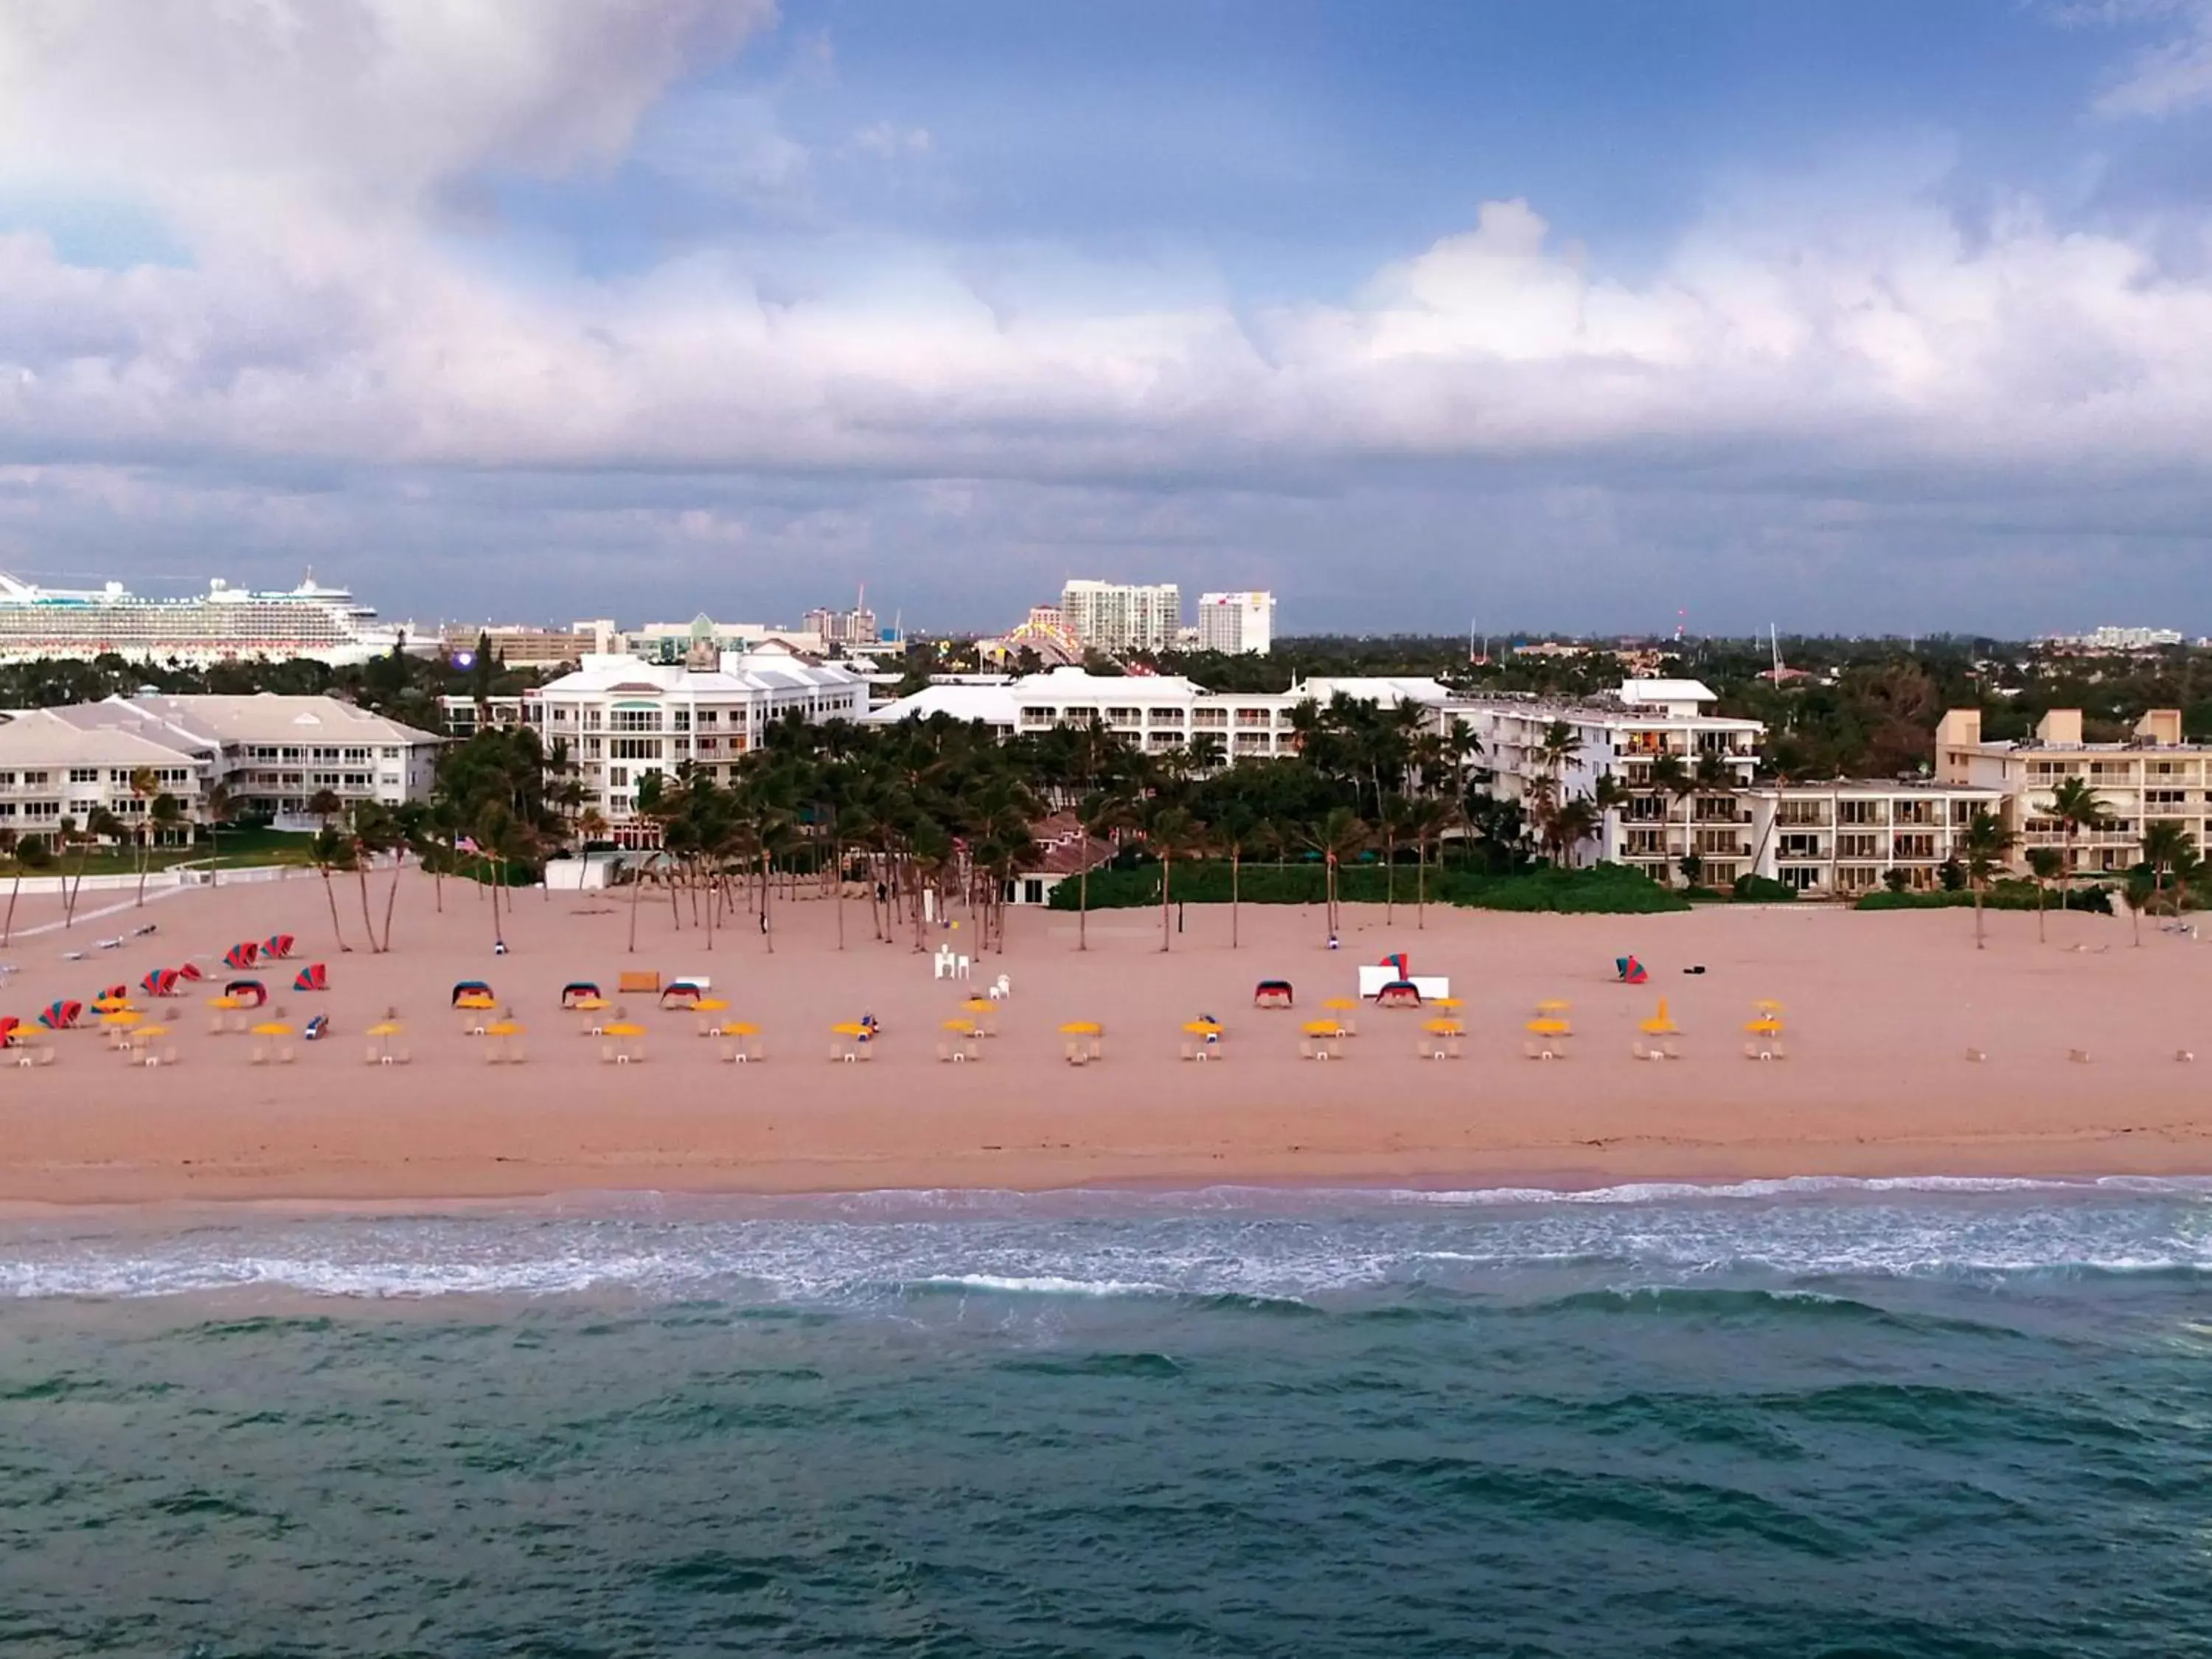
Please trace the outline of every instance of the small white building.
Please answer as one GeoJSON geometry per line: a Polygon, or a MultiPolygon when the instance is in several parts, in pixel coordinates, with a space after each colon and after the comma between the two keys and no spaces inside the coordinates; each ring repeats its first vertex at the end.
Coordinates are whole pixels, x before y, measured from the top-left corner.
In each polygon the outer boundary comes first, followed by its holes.
{"type": "Polygon", "coordinates": [[[525,694],[525,716],[550,755],[565,755],[567,769],[583,781],[587,805],[597,807],[624,845],[643,845],[657,838],[657,828],[635,820],[638,783],[649,774],[672,775],[687,762],[720,784],[732,781],[736,764],[776,721],[793,715],[809,723],[860,720],[867,712],[867,683],[848,670],[810,665],[795,658],[756,653],[724,655],[714,670],[646,663],[626,654],[590,656],[578,671],[525,694]]]}

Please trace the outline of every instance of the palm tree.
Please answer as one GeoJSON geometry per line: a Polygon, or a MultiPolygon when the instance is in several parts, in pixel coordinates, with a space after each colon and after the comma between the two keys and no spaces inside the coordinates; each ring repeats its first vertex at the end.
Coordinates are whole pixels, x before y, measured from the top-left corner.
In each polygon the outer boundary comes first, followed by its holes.
{"type": "Polygon", "coordinates": [[[1972,888],[1975,918],[1975,941],[1978,951],[1984,948],[1984,900],[1989,882],[2019,839],[1996,815],[1977,807],[1959,844],[1972,888]]]}
{"type": "Polygon", "coordinates": [[[1425,928],[1425,873],[1430,848],[1438,845],[1444,831],[1457,816],[1452,803],[1431,798],[1415,802],[1407,828],[1417,848],[1417,928],[1425,928]]]}
{"type": "Polygon", "coordinates": [[[331,879],[331,870],[341,864],[344,853],[331,823],[343,805],[336,793],[326,787],[314,792],[307,803],[308,811],[320,820],[320,828],[311,847],[311,854],[324,884],[338,950],[348,953],[350,948],[343,941],[331,879]]]}
{"type": "MultiPolygon", "coordinates": [[[[2068,777],[2060,781],[2051,793],[2051,815],[2061,824],[2066,851],[2066,880],[2069,888],[2078,868],[2074,843],[2077,834],[2095,830],[2106,822],[2105,805],[2091,787],[2080,777],[2068,777]]],[[[2067,887],[2062,887],[2062,909],[2066,906],[2067,887]]]]}
{"type": "Polygon", "coordinates": [[[1356,858],[1368,845],[1372,836],[1369,824],[1347,806],[1333,807],[1320,823],[1308,829],[1305,836],[1308,845],[1323,856],[1325,872],[1325,904],[1328,932],[1333,939],[1340,933],[1339,870],[1343,860],[1356,858]]]}
{"type": "Polygon", "coordinates": [[[389,811],[378,801],[356,801],[351,809],[352,863],[357,877],[365,932],[373,954],[387,948],[379,944],[369,902],[368,870],[375,857],[399,844],[398,832],[389,811]]]}
{"type": "Polygon", "coordinates": [[[1206,777],[1220,770],[1227,758],[1223,737],[1212,732],[1199,732],[1191,736],[1185,748],[1184,756],[1187,770],[1194,777],[1206,777]]]}
{"type": "Polygon", "coordinates": [[[391,933],[397,892],[408,852],[419,850],[425,840],[428,808],[422,802],[404,802],[389,810],[390,830],[389,845],[394,857],[384,912],[382,950],[388,952],[391,948],[391,933]]]}
{"type": "Polygon", "coordinates": [[[2057,849],[2046,847],[2029,848],[2026,855],[2038,891],[2038,919],[2039,943],[2046,942],[2045,919],[2045,896],[2049,884],[2061,878],[2064,866],[2063,857],[2057,849]]]}
{"type": "Polygon", "coordinates": [[[1163,953],[1171,947],[1170,884],[1174,860],[1180,856],[1194,856],[1204,846],[1204,828],[1186,808],[1171,805],[1154,811],[1143,829],[1146,845],[1161,864],[1163,953]]]}
{"type": "Polygon", "coordinates": [[[4,929],[0,929],[0,946],[6,944],[12,939],[12,924],[21,881],[26,872],[42,872],[52,868],[54,863],[53,853],[46,841],[36,836],[18,839],[9,830],[11,845],[9,855],[14,865],[14,881],[4,929]]]}
{"type": "Polygon", "coordinates": [[[210,846],[210,885],[219,885],[220,872],[219,831],[229,823],[234,810],[233,797],[228,785],[218,782],[209,786],[203,800],[200,817],[206,828],[210,846]]]}
{"type": "Polygon", "coordinates": [[[1671,827],[1673,811],[1696,790],[1696,781],[1679,755],[1668,751],[1656,755],[1648,768],[1647,785],[1650,789],[1669,797],[1663,823],[1671,827]]]}
{"type": "Polygon", "coordinates": [[[2153,875],[2153,907],[2162,902],[2165,880],[2170,875],[2177,878],[2177,902],[2179,885],[2195,870],[2199,861],[2194,837],[2180,822],[2161,818],[2147,823],[2143,836],[2144,861],[2153,875]]]}
{"type": "Polygon", "coordinates": [[[1232,951],[1240,947],[1241,864],[1243,857],[1269,837],[1270,829],[1249,804],[1233,799],[1215,815],[1210,830],[1214,847],[1229,858],[1231,878],[1232,951]]]}
{"type": "Polygon", "coordinates": [[[1133,820],[1133,803],[1121,791],[1099,791],[1085,799],[1079,810],[1079,823],[1085,839],[1084,854],[1079,873],[1079,951],[1087,951],[1087,898],[1089,866],[1089,843],[1091,839],[1110,839],[1133,820]]]}
{"type": "Polygon", "coordinates": [[[1589,797],[1583,794],[1559,803],[1547,816],[1543,830],[1544,838],[1563,869],[1571,864],[1578,847],[1598,831],[1600,817],[1589,797]]]}
{"type": "MultiPolygon", "coordinates": [[[[148,810],[152,834],[157,838],[177,829],[184,821],[182,805],[175,796],[166,792],[158,791],[152,796],[148,810]]],[[[143,907],[147,875],[150,862],[150,854],[141,859],[138,902],[143,907]]]]}
{"type": "Polygon", "coordinates": [[[0,826],[0,858],[15,864],[15,880],[4,924],[0,926],[0,946],[3,946],[12,936],[12,924],[23,872],[20,857],[20,844],[16,831],[0,826]]]}
{"type": "Polygon", "coordinates": [[[148,804],[159,792],[159,780],[155,772],[150,768],[137,768],[129,771],[128,784],[136,810],[131,824],[139,877],[136,903],[143,908],[148,860],[148,804]]]}

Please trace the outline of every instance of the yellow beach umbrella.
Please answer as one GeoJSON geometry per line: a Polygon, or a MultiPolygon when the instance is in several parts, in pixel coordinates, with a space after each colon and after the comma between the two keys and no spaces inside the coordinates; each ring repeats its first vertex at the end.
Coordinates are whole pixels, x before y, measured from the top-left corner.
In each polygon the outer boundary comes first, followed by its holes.
{"type": "Polygon", "coordinates": [[[1182,1029],[1194,1035],[1218,1036],[1224,1033],[1224,1029],[1218,1021],[1201,1019],[1186,1023],[1182,1029]]]}
{"type": "Polygon", "coordinates": [[[1463,1035],[1462,1023],[1455,1018],[1435,1018],[1425,1022],[1423,1030],[1433,1035],[1452,1036],[1463,1035]]]}
{"type": "Polygon", "coordinates": [[[100,997],[94,1000],[89,1005],[93,1011],[104,1014],[129,1010],[131,1006],[127,997],[100,997]]]}
{"type": "Polygon", "coordinates": [[[101,1025],[114,1027],[127,1027],[140,1023],[143,1017],[139,1012],[125,1008],[117,1008],[103,1013],[100,1017],[101,1025]]]}
{"type": "Polygon", "coordinates": [[[1463,1000],[1455,996],[1445,996],[1430,1000],[1430,1006],[1450,1011],[1456,1011],[1463,1006],[1463,1000]]]}
{"type": "Polygon", "coordinates": [[[130,1032],[130,1041],[135,1045],[165,1036],[168,1034],[167,1027],[158,1024],[137,1026],[130,1032]]]}
{"type": "Polygon", "coordinates": [[[1325,1010],[1336,1011],[1349,1011],[1360,1006],[1357,999],[1338,996],[1324,1000],[1320,1006],[1325,1010]]]}
{"type": "Polygon", "coordinates": [[[221,1010],[236,1009],[243,1006],[240,999],[227,994],[211,996],[206,1000],[207,1006],[221,1010]]]}
{"type": "Polygon", "coordinates": [[[690,1006],[698,1012],[712,1012],[726,1011],[730,1006],[726,1000],[709,997],[699,999],[690,1006]]]}
{"type": "Polygon", "coordinates": [[[1097,1036],[1102,1034],[1103,1027],[1097,1022],[1079,1021],[1064,1024],[1059,1027],[1060,1034],[1072,1036],[1097,1036]]]}
{"type": "Polygon", "coordinates": [[[1782,1022],[1778,1019],[1771,1018],[1762,1018],[1747,1023],[1744,1028],[1747,1033],[1761,1036],[1778,1036],[1783,1029],[1782,1022]]]}
{"type": "Polygon", "coordinates": [[[1567,1020],[1553,1018],[1540,1018],[1528,1022],[1525,1029],[1532,1034],[1541,1036],[1564,1036],[1569,1034],[1571,1029],[1567,1020]]]}
{"type": "Polygon", "coordinates": [[[1335,1021],[1330,1020],[1307,1021],[1301,1028],[1304,1034],[1308,1036],[1333,1037],[1339,1035],[1340,1028],[1335,1021]]]}
{"type": "Polygon", "coordinates": [[[1778,1001],[1769,1000],[1759,1000],[1753,1002],[1753,1006],[1756,1011],[1766,1015],[1778,1015],[1784,1012],[1784,1005],[1778,1001]]]}
{"type": "Polygon", "coordinates": [[[292,1035],[294,1027],[280,1020],[258,1024],[251,1028],[251,1035],[267,1036],[282,1036],[292,1035]]]}
{"type": "Polygon", "coordinates": [[[964,1011],[973,1013],[988,1013],[994,1011],[996,1006],[988,998],[971,996],[962,1002],[961,1006],[964,1011]]]}
{"type": "Polygon", "coordinates": [[[579,997],[567,1006],[574,1012],[598,1012],[605,1009],[609,1005],[605,998],[595,996],[579,997]]]}
{"type": "Polygon", "coordinates": [[[1667,1000],[1662,997],[1659,1001],[1657,1011],[1655,1016],[1639,1023],[1641,1030],[1652,1035],[1678,1035],[1678,1029],[1671,1019],[1667,1000]]]}
{"type": "Polygon", "coordinates": [[[486,1026],[485,1035],[492,1036],[510,1037],[524,1034],[526,1028],[520,1023],[511,1020],[501,1020],[486,1026]]]}
{"type": "Polygon", "coordinates": [[[490,1010],[497,1006],[496,1000],[491,997],[471,994],[458,999],[453,1005],[457,1009],[473,1011],[490,1010]]]}
{"type": "Polygon", "coordinates": [[[1539,1014],[1554,1014],[1566,1012],[1571,1006],[1568,1001],[1561,1000],[1545,1000],[1538,1002],[1535,1006],[1539,1014]]]}
{"type": "Polygon", "coordinates": [[[387,1020],[373,1024],[367,1029],[366,1035],[376,1037],[390,1037],[401,1034],[403,1027],[400,1022],[387,1020]]]}
{"type": "Polygon", "coordinates": [[[603,1030],[603,1035],[619,1037],[638,1037],[646,1035],[645,1027],[634,1022],[624,1021],[608,1024],[603,1030]]]}
{"type": "Polygon", "coordinates": [[[857,1022],[842,1022],[832,1026],[833,1034],[858,1039],[867,1037],[870,1034],[869,1028],[857,1022]]]}
{"type": "Polygon", "coordinates": [[[975,1029],[975,1022],[966,1018],[950,1018],[941,1022],[941,1026],[945,1030],[967,1035],[973,1035],[975,1029]]]}
{"type": "Polygon", "coordinates": [[[759,1029],[757,1024],[739,1022],[726,1024],[722,1029],[724,1036],[748,1037],[759,1036],[759,1029]]]}

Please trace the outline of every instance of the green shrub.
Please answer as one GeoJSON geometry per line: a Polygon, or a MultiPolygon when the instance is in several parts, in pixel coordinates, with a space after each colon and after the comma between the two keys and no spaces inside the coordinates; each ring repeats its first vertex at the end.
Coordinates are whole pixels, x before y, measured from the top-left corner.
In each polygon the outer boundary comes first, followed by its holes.
{"type": "Polygon", "coordinates": [[[1731,894],[1735,901],[1743,902],[1771,903],[1794,902],[1799,896],[1796,890],[1780,881],[1752,874],[1746,874],[1736,878],[1732,886],[1731,894]]]}
{"type": "MultiPolygon", "coordinates": [[[[1430,902],[1475,908],[1589,913],[1650,913],[1687,909],[1686,900],[1622,865],[1604,865],[1565,872],[1547,867],[1501,874],[1431,866],[1425,890],[1430,902]]],[[[1239,896],[1243,902],[1260,904],[1321,904],[1326,898],[1326,868],[1317,862],[1285,865],[1248,863],[1243,866],[1239,896]]],[[[1136,868],[1094,870],[1089,880],[1089,907],[1094,910],[1157,905],[1160,900],[1160,866],[1148,862],[1136,868]]],[[[1392,892],[1400,905],[1415,902],[1419,872],[1409,866],[1360,865],[1340,869],[1337,893],[1343,902],[1380,903],[1392,892]]],[[[1231,869],[1225,860],[1177,860],[1171,878],[1171,897],[1191,903],[1227,903],[1231,896],[1231,869]]],[[[1055,885],[1049,908],[1067,912],[1079,908],[1079,882],[1073,878],[1055,885]]]]}
{"type": "MultiPolygon", "coordinates": [[[[1974,900],[1972,891],[1937,890],[1926,891],[1876,891],[1862,896],[1853,908],[1868,911],[1972,907],[1974,900]]],[[[2036,884],[2024,881],[1999,881],[1992,884],[1984,902],[1990,909],[2033,911],[2039,907],[2036,884]]],[[[2066,908],[2072,910],[2106,915],[2112,914],[2109,889],[2100,886],[2075,890],[2069,895],[2066,908]]],[[[2056,893],[2046,896],[2043,907],[2055,912],[2061,908],[2056,893]]]]}

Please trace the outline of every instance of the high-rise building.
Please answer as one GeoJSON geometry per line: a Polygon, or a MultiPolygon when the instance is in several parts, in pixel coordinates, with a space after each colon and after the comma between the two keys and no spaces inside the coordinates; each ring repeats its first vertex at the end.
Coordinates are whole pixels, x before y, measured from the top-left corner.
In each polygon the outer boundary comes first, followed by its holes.
{"type": "Polygon", "coordinates": [[[1138,585],[1075,579],[1064,586],[1060,607],[1061,623],[1085,647],[1103,651],[1162,651],[1172,647],[1180,623],[1180,592],[1176,584],[1138,585]]]}
{"type": "Polygon", "coordinates": [[[803,621],[806,630],[819,635],[830,647],[850,647],[878,644],[880,638],[875,613],[866,605],[864,595],[861,600],[852,610],[840,611],[824,607],[807,611],[803,621]]]}
{"type": "Polygon", "coordinates": [[[1199,603],[1198,619],[1199,645],[1203,650],[1228,653],[1267,654],[1271,647],[1274,596],[1267,591],[1203,593],[1199,603]]]}

